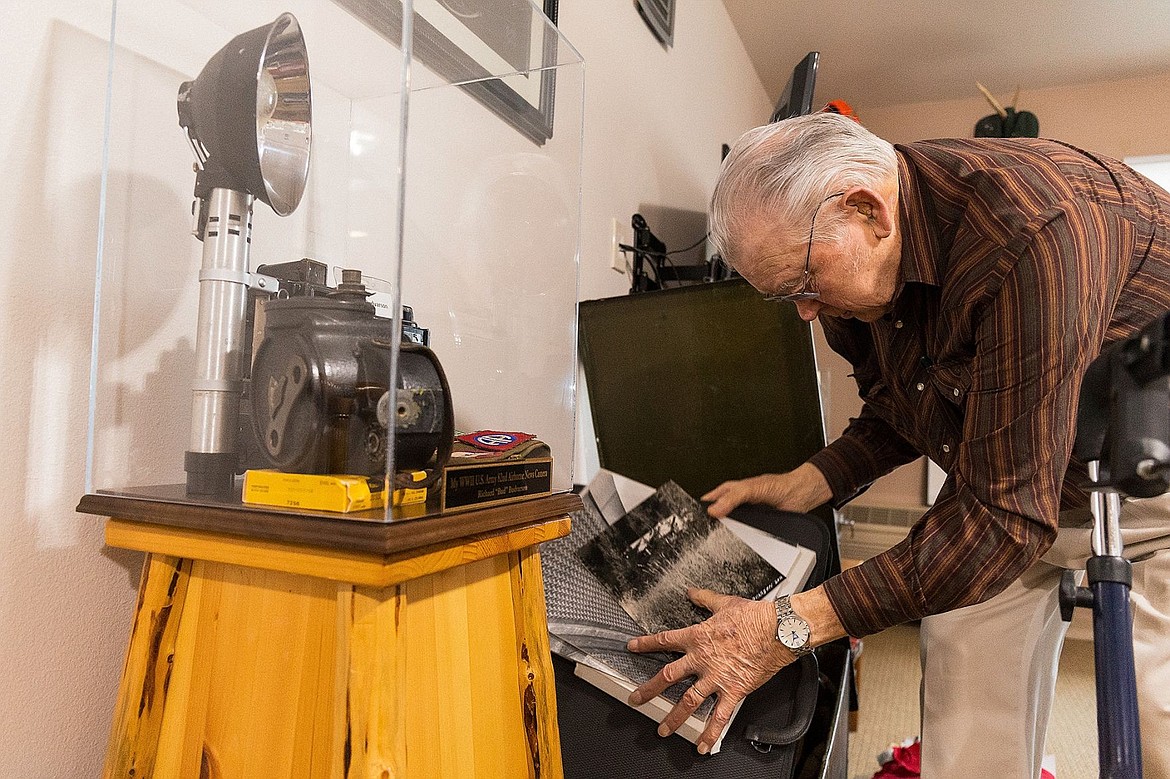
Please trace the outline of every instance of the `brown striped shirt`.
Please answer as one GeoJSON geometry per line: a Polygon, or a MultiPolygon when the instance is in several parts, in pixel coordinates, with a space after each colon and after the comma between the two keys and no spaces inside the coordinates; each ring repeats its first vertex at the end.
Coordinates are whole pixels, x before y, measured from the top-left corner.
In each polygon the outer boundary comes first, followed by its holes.
{"type": "Polygon", "coordinates": [[[1127,337],[1170,308],[1170,196],[1121,163],[1053,141],[1030,139],[955,139],[898,145],[902,283],[888,315],[875,322],[822,318],[829,345],[850,361],[864,403],[861,413],[835,442],[810,460],[825,474],[839,505],[880,476],[924,453],[949,473],[941,495],[902,543],[827,582],[826,591],[848,633],[859,637],[908,620],[976,603],[994,596],[1039,558],[1054,541],[1059,510],[1085,504],[1085,495],[1074,485],[1084,466],[1070,461],[1079,388],[1084,370],[1104,347],[1127,337]]]}

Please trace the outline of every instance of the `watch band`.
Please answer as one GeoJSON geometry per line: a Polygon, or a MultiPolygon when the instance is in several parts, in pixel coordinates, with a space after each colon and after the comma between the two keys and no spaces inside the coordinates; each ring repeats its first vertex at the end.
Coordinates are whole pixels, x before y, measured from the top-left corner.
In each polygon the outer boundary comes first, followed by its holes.
{"type": "Polygon", "coordinates": [[[777,639],[792,652],[794,656],[799,657],[811,653],[814,649],[812,642],[811,629],[806,620],[795,613],[791,606],[790,596],[784,595],[774,600],[777,617],[777,639]],[[807,637],[802,645],[794,647],[788,642],[780,638],[780,626],[787,620],[794,620],[802,626],[807,637]]]}

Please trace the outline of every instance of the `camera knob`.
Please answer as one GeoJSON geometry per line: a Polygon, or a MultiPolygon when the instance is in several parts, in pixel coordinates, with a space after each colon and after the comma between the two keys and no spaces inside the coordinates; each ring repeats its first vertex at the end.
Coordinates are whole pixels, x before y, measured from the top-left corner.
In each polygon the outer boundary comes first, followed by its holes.
{"type": "Polygon", "coordinates": [[[388,390],[382,394],[378,401],[376,408],[376,416],[380,425],[387,428],[389,427],[390,415],[390,394],[388,390]]]}

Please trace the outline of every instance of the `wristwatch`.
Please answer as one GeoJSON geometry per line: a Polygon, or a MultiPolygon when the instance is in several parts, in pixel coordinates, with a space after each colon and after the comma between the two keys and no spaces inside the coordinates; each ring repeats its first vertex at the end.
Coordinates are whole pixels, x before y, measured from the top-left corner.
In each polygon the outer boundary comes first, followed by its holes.
{"type": "Polygon", "coordinates": [[[791,606],[790,597],[786,595],[775,600],[777,619],[776,638],[798,658],[813,651],[810,626],[804,619],[795,614],[791,606]]]}

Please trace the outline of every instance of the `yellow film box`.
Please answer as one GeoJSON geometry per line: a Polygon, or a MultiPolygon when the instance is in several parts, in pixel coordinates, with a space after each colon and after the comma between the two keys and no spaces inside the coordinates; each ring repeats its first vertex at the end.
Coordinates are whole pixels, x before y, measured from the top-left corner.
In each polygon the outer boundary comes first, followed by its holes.
{"type": "MultiPolygon", "coordinates": [[[[349,512],[385,507],[384,479],[380,477],[369,477],[358,475],[328,475],[288,473],[272,470],[249,470],[245,472],[242,498],[245,503],[338,512],[349,512]]],[[[405,488],[393,491],[392,505],[398,506],[426,502],[427,488],[405,488]]]]}

